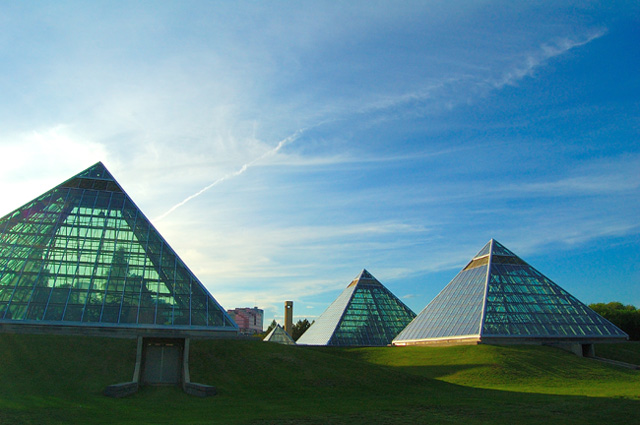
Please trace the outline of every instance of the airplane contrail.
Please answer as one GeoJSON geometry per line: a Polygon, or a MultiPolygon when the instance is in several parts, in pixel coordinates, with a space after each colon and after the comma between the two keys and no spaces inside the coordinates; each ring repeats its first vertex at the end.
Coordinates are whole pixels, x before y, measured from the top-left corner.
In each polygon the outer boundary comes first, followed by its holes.
{"type": "Polygon", "coordinates": [[[305,130],[301,129],[279,142],[276,147],[266,152],[262,155],[249,162],[244,164],[241,168],[233,172],[219,178],[210,184],[171,207],[171,208],[161,215],[154,219],[154,221],[160,221],[179,208],[213,187],[225,181],[242,174],[250,167],[254,165],[258,162],[270,156],[274,155],[286,145],[298,139],[305,130]]]}

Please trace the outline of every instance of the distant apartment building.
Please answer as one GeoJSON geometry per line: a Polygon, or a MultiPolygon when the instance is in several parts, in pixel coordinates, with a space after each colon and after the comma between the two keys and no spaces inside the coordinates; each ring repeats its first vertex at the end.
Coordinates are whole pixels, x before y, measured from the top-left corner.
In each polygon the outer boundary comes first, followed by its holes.
{"type": "Polygon", "coordinates": [[[231,310],[227,310],[227,312],[233,319],[239,328],[239,332],[245,334],[263,333],[263,310],[257,307],[251,308],[246,308],[238,308],[231,310]]]}

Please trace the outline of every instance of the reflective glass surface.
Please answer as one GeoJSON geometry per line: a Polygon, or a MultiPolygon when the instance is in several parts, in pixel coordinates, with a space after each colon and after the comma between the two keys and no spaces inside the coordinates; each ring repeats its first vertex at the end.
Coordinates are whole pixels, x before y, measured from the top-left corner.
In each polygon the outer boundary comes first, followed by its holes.
{"type": "Polygon", "coordinates": [[[517,257],[514,253],[509,250],[497,241],[493,239],[490,243],[492,244],[492,255],[494,256],[498,255],[499,256],[517,257]]]}
{"type": "Polygon", "coordinates": [[[359,277],[354,280],[332,304],[300,338],[297,344],[343,346],[385,346],[416,316],[411,310],[368,272],[364,270],[359,277]]]}
{"type": "Polygon", "coordinates": [[[486,303],[486,310],[482,334],[484,336],[563,337],[589,337],[626,336],[622,331],[589,308],[532,267],[516,257],[502,257],[506,259],[500,264],[492,263],[486,303]],[[513,264],[508,264],[507,258],[513,258],[513,264]]]}
{"type": "Polygon", "coordinates": [[[490,241],[473,257],[476,258],[481,257],[489,254],[491,249],[491,241],[490,241]]]}
{"type": "Polygon", "coordinates": [[[340,321],[357,285],[349,285],[303,334],[296,342],[300,345],[327,345],[340,321]]]}
{"type": "Polygon", "coordinates": [[[487,265],[485,265],[468,269],[461,271],[407,327],[396,337],[394,341],[479,335],[487,270],[487,265]]]}
{"type": "Polygon", "coordinates": [[[0,319],[18,321],[68,322],[102,324],[219,327],[236,328],[235,324],[169,246],[108,172],[102,164],[98,163],[0,220],[0,319]]]}

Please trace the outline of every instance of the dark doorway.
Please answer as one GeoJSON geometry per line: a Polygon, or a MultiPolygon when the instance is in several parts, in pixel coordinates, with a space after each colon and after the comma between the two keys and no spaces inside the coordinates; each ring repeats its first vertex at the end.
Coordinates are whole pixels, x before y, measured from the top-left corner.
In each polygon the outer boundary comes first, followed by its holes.
{"type": "Polygon", "coordinates": [[[149,338],[144,340],[144,351],[143,356],[144,360],[143,373],[143,382],[146,384],[179,384],[182,379],[182,364],[184,344],[184,339],[163,339],[149,338]]]}
{"type": "Polygon", "coordinates": [[[582,356],[585,357],[593,357],[595,356],[595,352],[593,344],[582,344],[582,356]]]}

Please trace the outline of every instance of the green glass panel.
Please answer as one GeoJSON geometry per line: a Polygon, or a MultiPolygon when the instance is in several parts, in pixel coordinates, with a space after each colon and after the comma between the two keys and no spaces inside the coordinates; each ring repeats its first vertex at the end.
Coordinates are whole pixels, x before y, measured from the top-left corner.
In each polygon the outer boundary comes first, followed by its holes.
{"type": "MultiPolygon", "coordinates": [[[[45,315],[44,320],[51,321],[57,321],[62,320],[63,314],[65,309],[64,305],[57,304],[53,304],[49,303],[45,315]]],[[[80,316],[78,316],[78,321],[80,316]]]]}
{"type": "Polygon", "coordinates": [[[119,318],[120,310],[120,304],[114,305],[105,306],[102,313],[101,322],[106,323],[117,323],[119,318]]]}
{"type": "Polygon", "coordinates": [[[123,304],[120,315],[120,320],[119,318],[120,323],[127,323],[131,324],[133,323],[137,323],[138,309],[138,304],[123,304]]]}
{"type": "Polygon", "coordinates": [[[17,302],[12,302],[9,306],[8,310],[5,316],[5,320],[7,318],[13,320],[24,320],[24,315],[26,311],[26,304],[17,302]]]}
{"type": "Polygon", "coordinates": [[[42,320],[44,313],[46,304],[44,303],[33,303],[33,302],[29,304],[26,315],[26,319],[29,320],[42,320]]]}
{"type": "Polygon", "coordinates": [[[100,322],[101,318],[102,309],[102,305],[87,305],[85,308],[82,320],[85,322],[100,322]]]}
{"type": "Polygon", "coordinates": [[[190,323],[190,314],[189,309],[175,309],[174,312],[173,322],[177,325],[189,325],[190,323]]]}
{"type": "Polygon", "coordinates": [[[191,313],[191,325],[196,326],[204,326],[207,324],[206,311],[207,310],[201,309],[193,309],[191,313]]]}
{"type": "Polygon", "coordinates": [[[153,308],[141,307],[139,310],[138,323],[143,324],[153,324],[155,321],[155,308],[153,308]]]}

